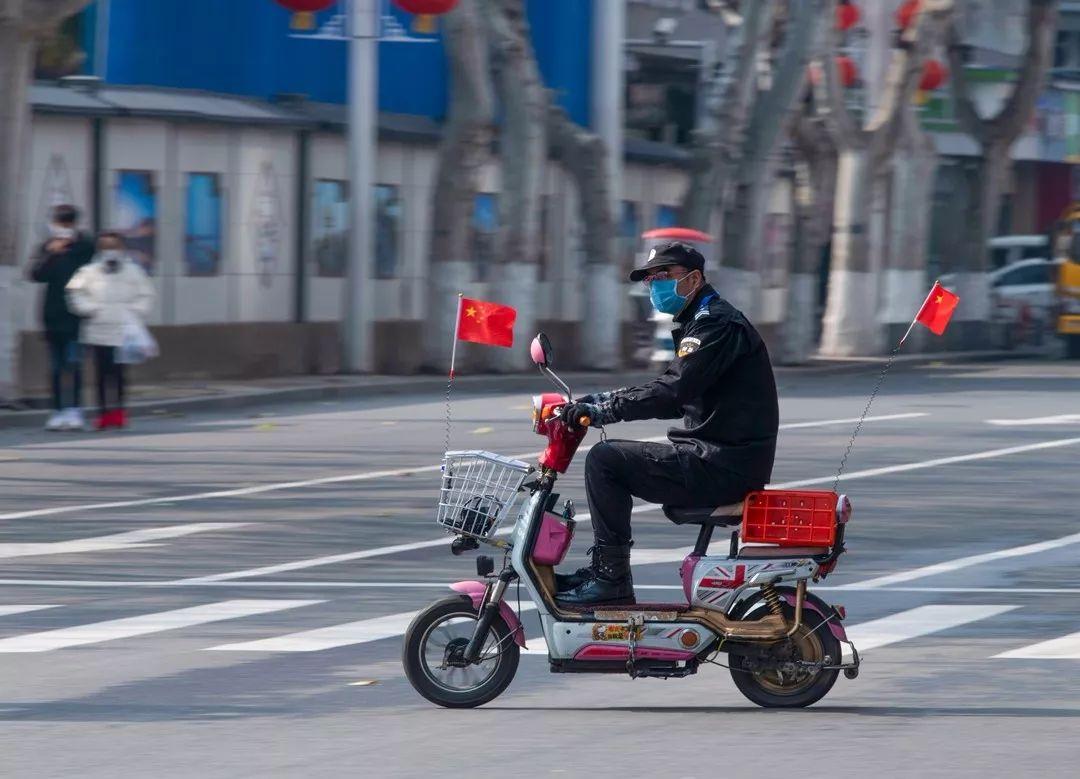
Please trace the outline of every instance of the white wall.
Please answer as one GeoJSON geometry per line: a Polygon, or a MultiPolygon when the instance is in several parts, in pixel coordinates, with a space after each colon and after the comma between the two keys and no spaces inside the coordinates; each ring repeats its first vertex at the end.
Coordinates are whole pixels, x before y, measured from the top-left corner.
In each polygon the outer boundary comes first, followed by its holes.
{"type": "MultiPolygon", "coordinates": [[[[102,190],[103,227],[117,226],[115,191],[119,170],[153,171],[156,200],[155,284],[160,298],[153,322],[181,325],[223,322],[289,321],[293,318],[296,277],[296,215],[298,134],[296,130],[113,117],[104,121],[102,190]],[[189,277],[184,260],[188,173],[217,173],[221,187],[223,256],[218,277],[189,277]],[[262,208],[273,214],[270,261],[259,260],[260,227],[267,227],[262,208]]],[[[425,319],[431,203],[436,161],[435,146],[384,142],[380,144],[376,183],[396,185],[402,204],[396,279],[373,279],[378,320],[425,319]]],[[[549,198],[550,263],[536,293],[538,318],[577,322],[581,317],[581,289],[586,283],[577,197],[571,178],[554,163],[546,170],[544,192],[549,198]]],[[[71,200],[86,212],[91,208],[91,123],[88,119],[35,115],[33,121],[33,155],[24,221],[24,257],[38,236],[46,181],[55,181],[58,166],[70,180],[71,200]]],[[[622,199],[640,203],[642,230],[653,228],[657,205],[678,205],[686,180],[680,169],[629,163],[624,167],[622,199]]],[[[337,133],[317,132],[310,135],[308,229],[310,237],[316,179],[348,179],[345,137],[337,133]]],[[[309,245],[305,258],[307,316],[310,321],[339,321],[343,312],[344,280],[319,277],[309,245]]],[[[482,169],[480,192],[499,192],[499,167],[494,160],[482,169]]],[[[28,295],[19,319],[27,329],[37,328],[36,300],[28,295]]],[[[491,285],[477,282],[464,291],[482,297],[491,285]]],[[[91,215],[87,213],[83,224],[89,229],[91,215]]]]}

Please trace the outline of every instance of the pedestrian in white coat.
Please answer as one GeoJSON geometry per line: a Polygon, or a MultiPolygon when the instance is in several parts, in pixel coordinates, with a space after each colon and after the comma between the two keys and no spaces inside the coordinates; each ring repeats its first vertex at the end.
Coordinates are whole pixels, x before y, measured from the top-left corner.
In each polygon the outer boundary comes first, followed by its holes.
{"type": "Polygon", "coordinates": [[[122,237],[118,233],[106,232],[99,235],[96,253],[91,263],[80,269],[66,286],[70,308],[82,318],[81,342],[92,348],[97,374],[97,388],[100,412],[96,426],[98,430],[127,426],[124,365],[117,361],[117,348],[123,345],[126,332],[133,322],[143,325],[153,306],[155,295],[153,286],[144,269],[126,253],[122,237]]]}

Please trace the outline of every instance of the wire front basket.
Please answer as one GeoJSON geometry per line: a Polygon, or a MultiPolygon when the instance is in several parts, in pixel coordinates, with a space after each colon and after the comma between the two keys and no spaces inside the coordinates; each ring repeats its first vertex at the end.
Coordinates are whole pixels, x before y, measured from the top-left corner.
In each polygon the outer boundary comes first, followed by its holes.
{"type": "Polygon", "coordinates": [[[442,482],[436,520],[449,532],[487,540],[494,535],[501,521],[512,512],[522,485],[531,468],[527,463],[484,451],[471,451],[446,452],[442,468],[442,482]]]}

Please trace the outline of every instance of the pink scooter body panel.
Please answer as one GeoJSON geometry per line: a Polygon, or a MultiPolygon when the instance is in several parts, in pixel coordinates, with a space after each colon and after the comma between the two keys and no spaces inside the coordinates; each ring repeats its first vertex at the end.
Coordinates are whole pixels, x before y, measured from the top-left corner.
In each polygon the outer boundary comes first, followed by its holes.
{"type": "MultiPolygon", "coordinates": [[[[521,647],[525,647],[525,639],[523,627],[517,615],[505,601],[500,601],[499,606],[500,614],[508,627],[511,631],[515,642],[521,647]]],[[[456,592],[469,596],[472,600],[474,606],[478,608],[483,598],[487,588],[485,583],[473,580],[467,580],[454,583],[449,587],[456,592]]]]}

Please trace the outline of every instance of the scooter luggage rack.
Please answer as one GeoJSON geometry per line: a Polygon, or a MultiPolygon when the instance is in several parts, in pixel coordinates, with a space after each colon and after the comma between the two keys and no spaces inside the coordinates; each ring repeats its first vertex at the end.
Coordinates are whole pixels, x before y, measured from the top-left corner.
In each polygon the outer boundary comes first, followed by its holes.
{"type": "Polygon", "coordinates": [[[486,541],[493,537],[503,519],[512,513],[525,478],[532,469],[528,463],[480,450],[447,452],[443,459],[441,488],[436,521],[450,533],[467,536],[486,541]]]}

